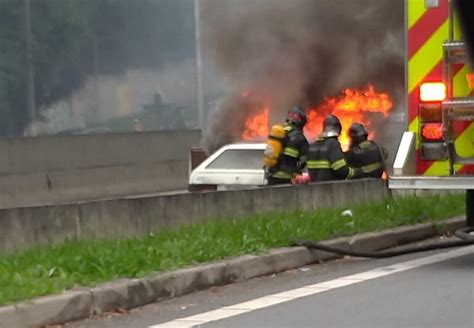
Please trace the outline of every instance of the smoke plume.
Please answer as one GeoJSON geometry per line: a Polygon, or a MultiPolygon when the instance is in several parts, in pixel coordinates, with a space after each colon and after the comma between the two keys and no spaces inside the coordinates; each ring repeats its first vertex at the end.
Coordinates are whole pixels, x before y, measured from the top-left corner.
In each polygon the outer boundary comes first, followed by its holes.
{"type": "Polygon", "coordinates": [[[305,106],[317,106],[328,96],[334,95],[348,87],[365,87],[370,81],[377,89],[389,91],[396,104],[403,92],[403,65],[404,61],[403,24],[403,0],[208,0],[204,0],[202,6],[203,34],[207,48],[221,73],[228,78],[235,94],[219,105],[209,124],[208,133],[204,135],[203,145],[210,152],[225,143],[238,140],[245,121],[254,106],[239,104],[241,91],[249,91],[270,103],[270,121],[283,121],[285,112],[296,103],[305,106]]]}

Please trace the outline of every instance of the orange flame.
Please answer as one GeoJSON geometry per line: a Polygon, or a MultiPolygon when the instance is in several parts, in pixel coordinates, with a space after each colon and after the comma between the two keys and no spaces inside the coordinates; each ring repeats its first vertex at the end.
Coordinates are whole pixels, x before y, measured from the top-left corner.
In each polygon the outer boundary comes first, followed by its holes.
{"type": "MultiPolygon", "coordinates": [[[[347,135],[347,130],[353,122],[359,122],[365,125],[370,130],[371,118],[367,113],[381,113],[386,117],[393,106],[393,104],[388,94],[376,92],[373,86],[369,85],[366,89],[361,91],[348,89],[343,90],[341,96],[326,98],[323,104],[316,108],[310,108],[307,110],[308,122],[305,127],[304,132],[309,141],[314,141],[321,132],[322,124],[324,117],[331,113],[335,115],[340,119],[343,129],[339,140],[344,149],[348,149],[349,139],[347,135]]],[[[249,141],[265,138],[268,134],[268,116],[269,110],[268,106],[264,106],[260,112],[261,113],[246,119],[244,131],[241,136],[243,140],[249,141]]],[[[373,138],[373,133],[370,133],[369,137],[373,138]]]]}
{"type": "Polygon", "coordinates": [[[268,125],[269,109],[266,105],[261,113],[247,119],[245,124],[246,128],[241,137],[243,141],[244,140],[249,141],[254,140],[268,136],[268,125]]]}

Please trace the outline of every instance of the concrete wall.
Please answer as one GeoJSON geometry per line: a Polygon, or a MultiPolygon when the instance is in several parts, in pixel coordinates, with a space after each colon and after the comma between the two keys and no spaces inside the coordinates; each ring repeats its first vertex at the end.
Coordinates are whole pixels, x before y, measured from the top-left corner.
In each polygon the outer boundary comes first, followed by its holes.
{"type": "Polygon", "coordinates": [[[311,210],[323,207],[339,206],[356,203],[376,201],[388,197],[389,193],[384,180],[361,180],[359,181],[328,183],[303,186],[285,186],[247,190],[199,193],[187,193],[130,199],[122,199],[56,206],[49,206],[0,210],[0,252],[4,252],[72,239],[89,239],[136,236],[193,223],[197,223],[207,219],[223,219],[244,217],[252,214],[276,211],[311,210]]]}
{"type": "Polygon", "coordinates": [[[120,196],[135,193],[145,193],[181,189],[187,187],[189,148],[199,145],[200,132],[196,130],[188,131],[150,132],[143,133],[45,137],[8,139],[0,139],[0,208],[10,208],[37,205],[54,204],[120,196]]]}

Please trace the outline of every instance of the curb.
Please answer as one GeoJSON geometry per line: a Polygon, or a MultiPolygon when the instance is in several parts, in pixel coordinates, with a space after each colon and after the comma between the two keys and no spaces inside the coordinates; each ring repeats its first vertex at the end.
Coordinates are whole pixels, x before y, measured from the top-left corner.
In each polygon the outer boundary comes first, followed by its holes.
{"type": "MultiPolygon", "coordinates": [[[[311,251],[303,247],[291,247],[270,250],[264,255],[246,255],[231,259],[177,270],[172,272],[154,274],[146,278],[136,279],[123,279],[109,283],[102,284],[93,288],[83,288],[64,292],[63,294],[42,297],[12,306],[0,307],[0,328],[22,327],[35,327],[45,325],[53,325],[81,319],[117,309],[130,309],[215,286],[281,272],[322,261],[340,258],[342,256],[315,250],[311,251]]],[[[338,238],[323,243],[335,247],[360,251],[375,251],[422,240],[442,234],[449,233],[465,226],[465,217],[455,217],[440,224],[428,223],[390,229],[379,232],[371,232],[349,237],[338,238]]]]}

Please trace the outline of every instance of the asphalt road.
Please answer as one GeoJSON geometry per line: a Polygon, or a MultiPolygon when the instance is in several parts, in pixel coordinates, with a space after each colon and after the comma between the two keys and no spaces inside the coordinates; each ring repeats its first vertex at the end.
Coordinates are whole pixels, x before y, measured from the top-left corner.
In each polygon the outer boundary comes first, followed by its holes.
{"type": "Polygon", "coordinates": [[[384,327],[474,327],[474,247],[404,256],[381,260],[347,259],[320,264],[269,277],[265,277],[221,287],[150,305],[128,313],[115,313],[67,325],[74,328],[145,327],[190,327],[197,323],[196,327],[384,327]]]}

